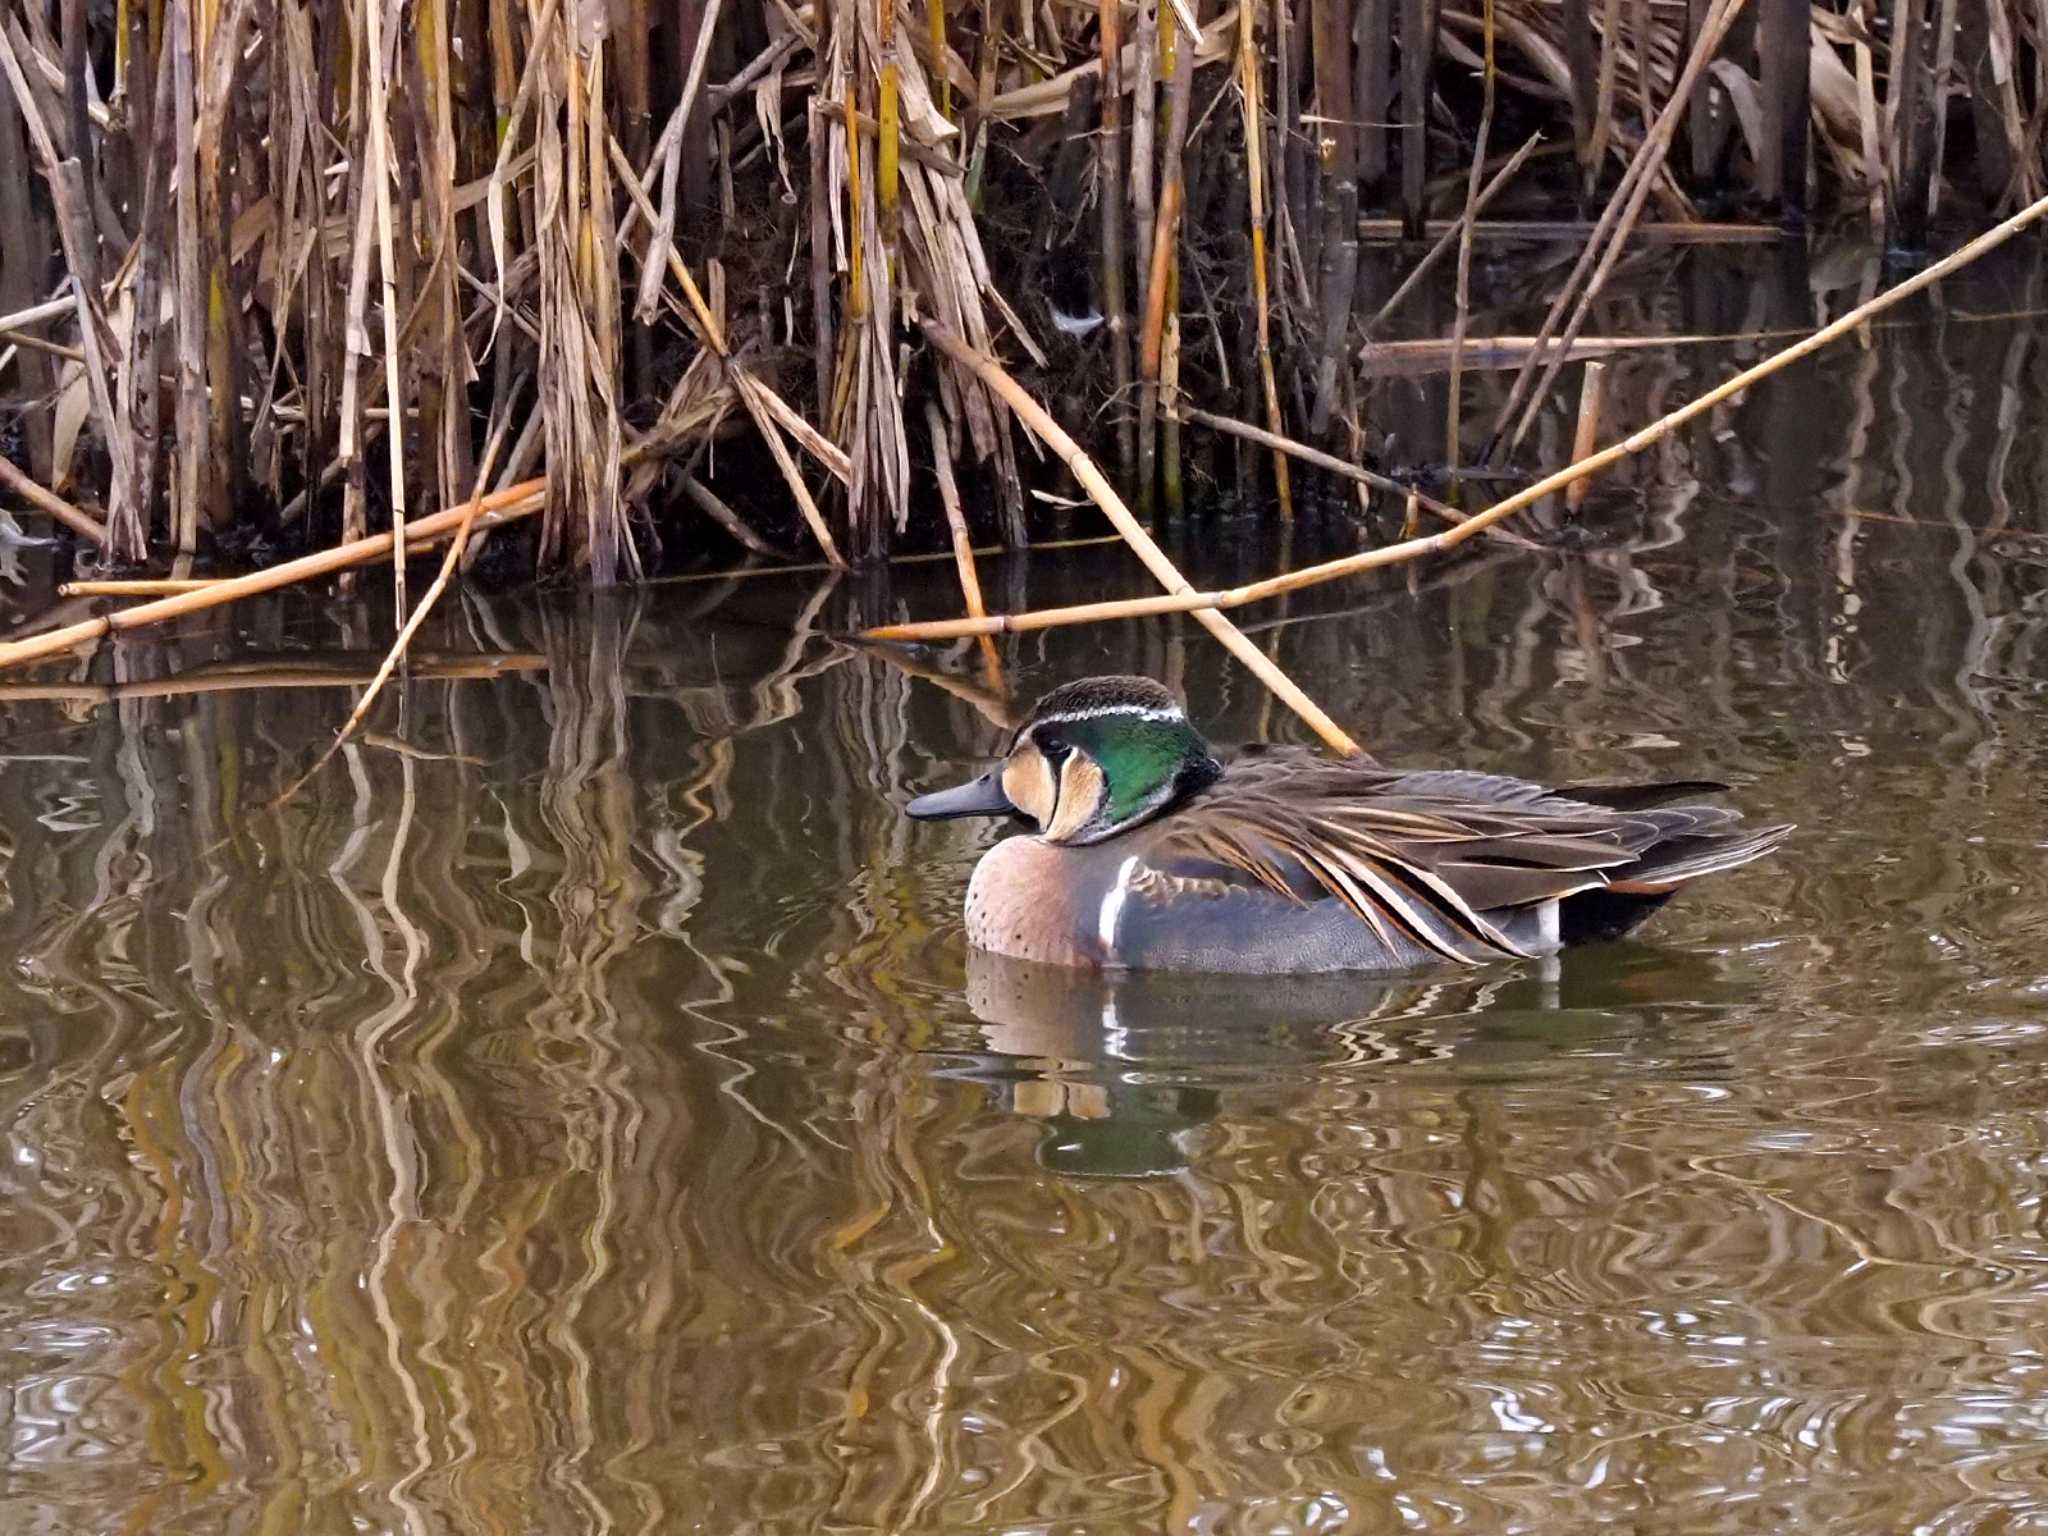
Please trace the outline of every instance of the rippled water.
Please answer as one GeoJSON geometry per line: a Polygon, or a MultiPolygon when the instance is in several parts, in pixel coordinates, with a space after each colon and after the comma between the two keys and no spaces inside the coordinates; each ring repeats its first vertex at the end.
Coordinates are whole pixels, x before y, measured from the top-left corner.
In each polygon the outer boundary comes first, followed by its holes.
{"type": "MultiPolygon", "coordinates": [[[[987,828],[907,824],[895,807],[1001,740],[975,649],[888,658],[792,632],[956,607],[944,566],[836,583],[815,574],[675,585],[610,600],[452,602],[404,698],[282,809],[270,802],[319,752],[383,645],[383,615],[323,598],[257,607],[0,686],[0,1525],[10,1531],[1391,1531],[2048,1531],[2048,931],[2043,334],[2037,321],[1976,318],[2029,303],[2038,277],[2015,264],[1729,408],[1595,495],[1578,550],[1502,548],[1245,612],[1246,627],[1383,757],[1574,777],[1718,776],[1747,811],[1803,824],[1784,854],[1687,895],[1633,941],[1538,965],[1384,982],[1101,985],[968,958],[957,909],[987,828]]],[[[1112,666],[1175,682],[1221,741],[1305,738],[1193,625],[1162,621],[1006,640],[1002,675],[1016,696],[1112,666]]],[[[1619,318],[1672,330],[1795,322],[1854,293],[1688,280],[1682,265],[1619,318]]],[[[991,565],[990,600],[1006,608],[1146,590],[1135,565],[1098,547],[991,565]]],[[[1754,345],[1629,355],[1614,397],[1632,423],[1762,350],[1754,345]]],[[[1230,520],[1198,520],[1179,550],[1201,582],[1263,574],[1283,558],[1230,520]]],[[[1425,441],[1442,397],[1397,382],[1381,419],[1425,441]]]]}

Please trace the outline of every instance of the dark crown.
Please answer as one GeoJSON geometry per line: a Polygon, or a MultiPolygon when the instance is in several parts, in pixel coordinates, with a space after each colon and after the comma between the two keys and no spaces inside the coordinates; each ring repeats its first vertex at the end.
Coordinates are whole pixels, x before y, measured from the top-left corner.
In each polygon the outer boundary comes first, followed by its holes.
{"type": "Polygon", "coordinates": [[[1039,701],[1033,713],[1034,720],[1083,719],[1116,714],[1152,715],[1184,718],[1182,707],[1171,691],[1150,678],[1126,675],[1093,677],[1071,682],[1051,691],[1039,701]]]}

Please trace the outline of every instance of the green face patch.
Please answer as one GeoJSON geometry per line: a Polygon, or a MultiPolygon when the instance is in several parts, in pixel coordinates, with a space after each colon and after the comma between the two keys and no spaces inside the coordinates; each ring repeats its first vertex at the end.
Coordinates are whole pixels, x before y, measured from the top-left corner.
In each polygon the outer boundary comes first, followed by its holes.
{"type": "Polygon", "coordinates": [[[1153,809],[1172,787],[1184,766],[1208,755],[1204,740],[1184,721],[1162,721],[1135,715],[1109,715],[1064,726],[1063,733],[1076,749],[1087,752],[1103,770],[1108,782],[1108,818],[1119,823],[1153,809]]]}

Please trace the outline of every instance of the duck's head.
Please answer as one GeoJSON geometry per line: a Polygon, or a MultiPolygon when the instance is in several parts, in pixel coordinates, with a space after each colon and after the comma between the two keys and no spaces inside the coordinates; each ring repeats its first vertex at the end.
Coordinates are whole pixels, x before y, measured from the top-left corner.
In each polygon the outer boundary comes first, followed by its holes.
{"type": "Polygon", "coordinates": [[[1098,843],[1153,819],[1213,782],[1223,771],[1172,692],[1148,678],[1109,675],[1066,684],[1043,697],[1018,732],[1004,761],[973,782],[913,799],[904,809],[914,818],[931,819],[984,815],[1017,815],[1032,821],[1046,841],[1064,846],[1098,843]]]}

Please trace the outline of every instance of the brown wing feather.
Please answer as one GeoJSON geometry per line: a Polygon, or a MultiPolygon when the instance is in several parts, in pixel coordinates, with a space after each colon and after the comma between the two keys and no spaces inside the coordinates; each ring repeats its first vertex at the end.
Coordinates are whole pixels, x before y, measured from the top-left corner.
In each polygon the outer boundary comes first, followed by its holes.
{"type": "Polygon", "coordinates": [[[1382,938],[1395,931],[1448,958],[1467,961],[1526,953],[1488,916],[1638,879],[1670,884],[1752,859],[1782,839],[1780,828],[1743,836],[1729,830],[1740,818],[1721,807],[1659,803],[1694,786],[1590,787],[1603,805],[1522,780],[1451,770],[1405,773],[1373,765],[1289,756],[1241,758],[1214,790],[1177,812],[1163,828],[1157,858],[1223,867],[1298,903],[1326,896],[1342,901],[1382,938]]]}

